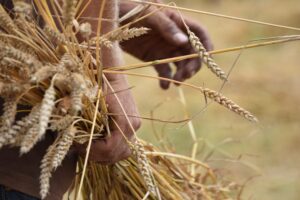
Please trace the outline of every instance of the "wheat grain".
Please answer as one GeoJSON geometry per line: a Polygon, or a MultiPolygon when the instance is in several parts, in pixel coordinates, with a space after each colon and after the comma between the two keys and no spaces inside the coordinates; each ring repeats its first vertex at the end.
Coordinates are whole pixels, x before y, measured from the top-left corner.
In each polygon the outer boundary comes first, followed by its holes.
{"type": "Polygon", "coordinates": [[[92,32],[92,28],[90,23],[82,23],[79,28],[79,31],[82,37],[86,39],[87,39],[91,36],[92,32]]]}
{"type": "Polygon", "coordinates": [[[100,45],[102,45],[108,48],[112,48],[113,46],[113,42],[108,39],[105,37],[101,37],[99,41],[100,45]]]}
{"type": "Polygon", "coordinates": [[[200,58],[201,58],[208,68],[218,77],[222,80],[225,80],[226,82],[227,78],[226,73],[220,68],[212,58],[209,53],[205,48],[198,37],[192,32],[192,31],[188,30],[189,38],[192,46],[197,53],[199,53],[200,58]]]}
{"type": "Polygon", "coordinates": [[[23,64],[19,61],[12,58],[7,57],[3,57],[5,58],[1,59],[0,63],[1,67],[1,71],[4,72],[6,72],[12,70],[8,68],[18,69],[16,70],[21,73],[22,73],[23,76],[26,70],[23,64]]]}
{"type": "Polygon", "coordinates": [[[217,92],[206,88],[206,89],[203,90],[203,94],[207,97],[224,106],[230,110],[242,116],[252,122],[258,122],[257,118],[248,111],[244,109],[231,100],[221,94],[217,92]]]}
{"type": "Polygon", "coordinates": [[[88,98],[90,102],[95,102],[97,97],[98,89],[99,91],[99,87],[100,86],[96,85],[92,87],[87,89],[87,90],[84,91],[84,95],[88,98]]]}
{"type": "Polygon", "coordinates": [[[75,17],[76,13],[76,8],[77,0],[65,0],[63,6],[63,20],[65,25],[68,26],[72,26],[72,23],[75,17]]]}

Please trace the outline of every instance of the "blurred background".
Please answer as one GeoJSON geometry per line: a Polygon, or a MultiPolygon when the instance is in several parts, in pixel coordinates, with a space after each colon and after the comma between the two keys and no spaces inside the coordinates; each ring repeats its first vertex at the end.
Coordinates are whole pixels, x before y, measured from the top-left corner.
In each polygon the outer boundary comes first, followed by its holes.
{"type": "MultiPolygon", "coordinates": [[[[130,77],[130,83],[142,116],[150,117],[153,110],[154,117],[166,120],[178,120],[186,118],[186,111],[192,116],[197,115],[193,120],[200,146],[197,157],[207,162],[227,178],[242,184],[250,178],[255,176],[246,186],[243,195],[243,199],[268,200],[300,200],[300,89],[300,67],[300,42],[288,43],[251,49],[243,51],[230,76],[229,81],[223,89],[223,94],[236,102],[256,115],[260,119],[260,124],[252,124],[237,115],[214,103],[209,105],[205,112],[201,112],[205,104],[205,98],[198,92],[186,87],[182,87],[187,103],[186,109],[179,100],[178,88],[174,86],[167,91],[161,91],[156,80],[134,77],[130,77]]],[[[286,1],[272,0],[176,0],[177,5],[195,9],[286,25],[300,27],[300,0],[290,0],[286,1]]],[[[299,34],[295,31],[258,25],[198,14],[185,13],[207,27],[214,42],[215,49],[219,49],[247,44],[250,40],[273,36],[299,34]]],[[[154,131],[164,134],[164,140],[174,143],[174,151],[181,154],[190,155],[193,143],[187,126],[183,124],[168,124],[144,120],[139,135],[146,140],[158,144],[154,137],[154,131]]],[[[223,84],[204,66],[201,71],[187,82],[217,90],[223,84]]],[[[219,64],[228,72],[240,52],[234,52],[213,56],[219,64]]],[[[146,74],[157,75],[152,68],[148,68],[134,71],[146,74]]],[[[127,64],[139,62],[127,55],[127,64]]]]}

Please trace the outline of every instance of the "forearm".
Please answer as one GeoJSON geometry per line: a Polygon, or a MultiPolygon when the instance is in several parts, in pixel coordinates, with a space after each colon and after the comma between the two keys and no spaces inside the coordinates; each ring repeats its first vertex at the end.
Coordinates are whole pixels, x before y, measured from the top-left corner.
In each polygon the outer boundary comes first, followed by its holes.
{"type": "MultiPolygon", "coordinates": [[[[118,14],[119,10],[118,5],[118,0],[106,0],[102,18],[103,19],[101,23],[101,35],[109,32],[115,30],[118,26],[118,14]]],[[[111,48],[109,48],[102,46],[101,53],[101,58],[102,64],[105,68],[115,66],[119,66],[123,64],[123,60],[122,53],[117,43],[114,43],[114,46],[111,48]]],[[[82,17],[92,18],[95,19],[99,18],[100,11],[104,0],[93,0],[86,9],[82,17]]],[[[108,80],[123,79],[123,85],[127,85],[127,82],[124,76],[120,75],[107,75],[108,80]]],[[[99,23],[98,20],[86,20],[92,25],[92,29],[95,34],[97,32],[99,23]]]]}

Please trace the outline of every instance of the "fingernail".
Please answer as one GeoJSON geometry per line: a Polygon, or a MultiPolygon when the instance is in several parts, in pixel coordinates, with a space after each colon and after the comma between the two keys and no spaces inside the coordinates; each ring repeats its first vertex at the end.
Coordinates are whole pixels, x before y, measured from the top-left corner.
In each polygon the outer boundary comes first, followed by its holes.
{"type": "Polygon", "coordinates": [[[177,41],[179,43],[187,43],[188,42],[188,38],[185,34],[181,33],[176,33],[173,37],[175,41],[177,41]]]}

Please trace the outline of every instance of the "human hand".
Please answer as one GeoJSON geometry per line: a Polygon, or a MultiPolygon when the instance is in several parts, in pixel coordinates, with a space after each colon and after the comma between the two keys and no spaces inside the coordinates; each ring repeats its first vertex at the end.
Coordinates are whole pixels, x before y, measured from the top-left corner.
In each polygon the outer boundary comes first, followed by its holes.
{"type": "MultiPolygon", "coordinates": [[[[148,34],[121,43],[121,45],[125,51],[144,61],[150,61],[195,53],[189,41],[184,24],[183,24],[180,16],[177,12],[170,10],[166,10],[162,11],[159,11],[149,17],[134,25],[140,27],[147,27],[151,29],[148,34]]],[[[175,63],[177,70],[175,74],[173,75],[169,64],[164,64],[156,65],[155,68],[159,76],[166,78],[173,79],[177,81],[184,81],[194,75],[200,69],[201,65],[198,58],[180,61],[175,63]]],[[[207,50],[212,50],[212,43],[206,30],[200,24],[189,19],[185,18],[185,21],[187,25],[199,38],[207,50]]],[[[120,15],[122,16],[135,7],[137,4],[125,2],[121,2],[120,9],[120,15]]],[[[170,85],[170,81],[161,80],[160,83],[161,88],[168,89],[170,85]]],[[[146,12],[148,13],[154,10],[151,6],[146,12]]]]}
{"type": "MultiPolygon", "coordinates": [[[[129,146],[126,141],[122,133],[123,132],[128,140],[133,140],[134,133],[129,123],[131,124],[135,131],[140,127],[141,123],[140,119],[137,117],[129,117],[132,116],[139,116],[139,114],[127,82],[125,76],[121,75],[107,75],[106,77],[114,91],[112,91],[108,86],[108,91],[106,97],[106,101],[108,108],[108,112],[112,114],[112,117],[116,123],[120,127],[118,128],[111,120],[110,127],[111,137],[99,140],[93,140],[91,148],[89,155],[90,160],[104,164],[112,164],[128,157],[131,153],[129,146]],[[120,105],[119,101],[121,102],[124,109],[128,117],[130,122],[128,122],[124,114],[120,105]],[[115,93],[119,100],[116,98],[115,93]],[[118,129],[120,128],[122,132],[118,129]]],[[[86,147],[84,144],[84,147],[78,148],[81,155],[85,156],[86,152],[86,147]]]]}

